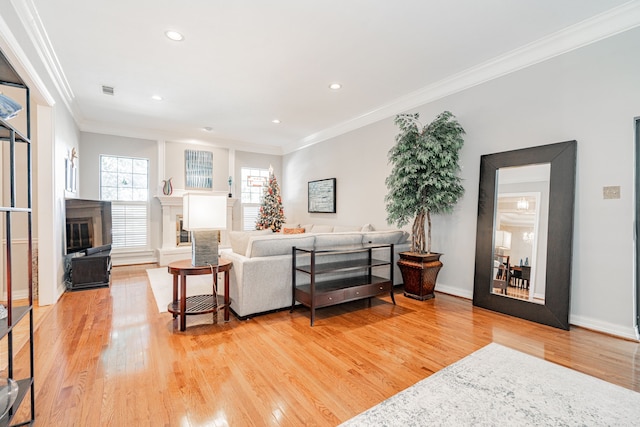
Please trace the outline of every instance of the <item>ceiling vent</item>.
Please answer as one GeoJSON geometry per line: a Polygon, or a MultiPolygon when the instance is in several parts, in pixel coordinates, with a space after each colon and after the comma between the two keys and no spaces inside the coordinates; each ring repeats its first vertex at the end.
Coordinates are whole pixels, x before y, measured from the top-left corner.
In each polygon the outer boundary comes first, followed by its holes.
{"type": "Polygon", "coordinates": [[[114,88],[109,86],[103,85],[102,86],[102,90],[103,94],[108,95],[114,96],[114,88]]]}

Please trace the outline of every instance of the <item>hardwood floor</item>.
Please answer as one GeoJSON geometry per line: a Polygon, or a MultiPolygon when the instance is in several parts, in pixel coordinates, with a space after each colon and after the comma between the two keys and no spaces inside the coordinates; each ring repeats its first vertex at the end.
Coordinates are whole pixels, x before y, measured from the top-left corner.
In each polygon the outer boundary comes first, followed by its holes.
{"type": "Polygon", "coordinates": [[[297,426],[302,425],[335,426],[493,341],[640,392],[640,344],[574,327],[567,332],[473,307],[469,301],[439,293],[434,300],[420,302],[397,295],[394,307],[389,297],[374,299],[370,308],[364,300],[317,311],[315,327],[309,327],[309,311],[303,308],[269,314],[244,321],[223,322],[221,314],[217,324],[192,327],[180,334],[169,313],[159,313],[143,267],[114,267],[111,287],[65,294],[58,303],[49,310],[36,332],[36,412],[37,426],[297,426]]]}

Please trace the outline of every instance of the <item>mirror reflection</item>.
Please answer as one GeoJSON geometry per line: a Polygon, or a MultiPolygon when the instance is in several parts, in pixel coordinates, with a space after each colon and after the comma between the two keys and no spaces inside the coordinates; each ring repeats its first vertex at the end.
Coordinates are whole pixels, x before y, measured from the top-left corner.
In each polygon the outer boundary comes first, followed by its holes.
{"type": "Polygon", "coordinates": [[[545,305],[545,287],[549,200],[550,163],[532,165],[500,168],[496,170],[496,200],[494,213],[492,282],[490,292],[494,294],[545,305]]]}

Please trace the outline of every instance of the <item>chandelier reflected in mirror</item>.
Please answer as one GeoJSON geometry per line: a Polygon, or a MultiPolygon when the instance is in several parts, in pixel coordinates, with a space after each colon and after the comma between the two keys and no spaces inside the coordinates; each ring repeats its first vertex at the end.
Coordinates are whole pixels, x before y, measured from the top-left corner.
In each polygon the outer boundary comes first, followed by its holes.
{"type": "Polygon", "coordinates": [[[527,211],[529,208],[529,203],[523,196],[521,199],[517,201],[517,210],[520,211],[527,211]]]}
{"type": "Polygon", "coordinates": [[[532,244],[534,239],[534,233],[532,232],[524,232],[523,235],[523,241],[528,244],[532,244]]]}

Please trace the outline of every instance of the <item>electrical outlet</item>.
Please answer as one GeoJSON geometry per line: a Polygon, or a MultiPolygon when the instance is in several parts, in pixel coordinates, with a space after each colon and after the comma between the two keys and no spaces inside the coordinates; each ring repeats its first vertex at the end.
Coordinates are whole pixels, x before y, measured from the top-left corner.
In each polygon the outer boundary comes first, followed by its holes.
{"type": "Polygon", "coordinates": [[[603,187],[603,198],[606,199],[620,199],[620,186],[607,186],[603,187]]]}

